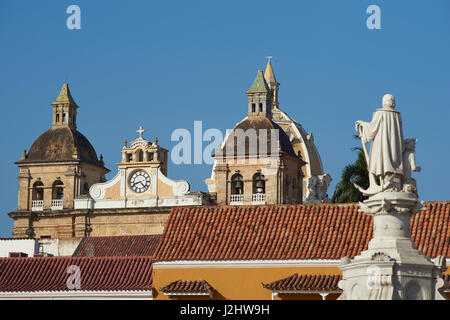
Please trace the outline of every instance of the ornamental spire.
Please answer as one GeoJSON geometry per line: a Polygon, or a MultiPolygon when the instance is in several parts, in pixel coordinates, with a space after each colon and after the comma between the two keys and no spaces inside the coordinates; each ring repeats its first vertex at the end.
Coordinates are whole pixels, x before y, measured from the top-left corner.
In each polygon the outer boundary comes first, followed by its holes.
{"type": "Polygon", "coordinates": [[[265,58],[269,60],[268,61],[264,75],[264,77],[268,84],[275,83],[277,82],[275,76],[271,62],[272,55],[265,58]]]}
{"type": "Polygon", "coordinates": [[[247,93],[266,93],[270,92],[270,88],[269,88],[267,83],[264,78],[262,70],[258,70],[257,75],[251,87],[250,88],[247,93]]]}
{"type": "Polygon", "coordinates": [[[276,79],[271,62],[272,56],[269,56],[265,58],[269,60],[268,61],[264,75],[264,77],[272,93],[272,107],[274,108],[278,108],[279,104],[278,100],[278,96],[279,84],[276,79]]]}
{"type": "Polygon", "coordinates": [[[64,83],[60,92],[56,100],[52,103],[53,109],[53,116],[52,127],[60,127],[65,126],[76,130],[76,118],[77,110],[78,106],[72,97],[69,87],[68,83],[64,83]]]}
{"type": "Polygon", "coordinates": [[[77,105],[72,97],[69,87],[68,83],[64,83],[60,92],[58,96],[54,102],[53,101],[52,105],[59,104],[67,104],[78,107],[78,105],[77,105]]]}

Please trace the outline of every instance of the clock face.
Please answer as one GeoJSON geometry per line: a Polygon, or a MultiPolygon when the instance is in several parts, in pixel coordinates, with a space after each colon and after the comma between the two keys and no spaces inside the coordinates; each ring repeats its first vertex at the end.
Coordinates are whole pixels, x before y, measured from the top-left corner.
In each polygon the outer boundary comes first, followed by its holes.
{"type": "Polygon", "coordinates": [[[149,189],[150,185],[150,177],[147,172],[141,171],[137,171],[131,176],[129,184],[132,190],[138,193],[142,193],[149,189]]]}

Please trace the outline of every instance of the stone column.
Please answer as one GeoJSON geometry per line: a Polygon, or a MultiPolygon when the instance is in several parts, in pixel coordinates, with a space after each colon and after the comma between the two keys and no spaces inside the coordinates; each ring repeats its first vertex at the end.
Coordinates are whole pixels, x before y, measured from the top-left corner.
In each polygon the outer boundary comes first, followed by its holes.
{"type": "Polygon", "coordinates": [[[338,286],[345,291],[339,299],[356,300],[447,300],[443,292],[445,283],[442,277],[442,271],[446,271],[445,258],[437,258],[435,264],[417,250],[410,236],[410,220],[412,215],[421,210],[422,206],[414,193],[404,192],[381,192],[371,197],[359,206],[361,211],[373,217],[373,232],[374,236],[369,243],[368,249],[352,260],[343,257],[340,268],[343,273],[343,279],[338,286]]]}
{"type": "Polygon", "coordinates": [[[31,210],[31,203],[32,193],[33,191],[30,185],[31,177],[29,173],[28,169],[20,169],[20,171],[18,177],[19,185],[18,192],[19,190],[18,197],[18,210],[31,210]]]}
{"type": "Polygon", "coordinates": [[[43,195],[44,202],[43,200],[43,206],[44,210],[50,210],[51,208],[52,197],[53,189],[51,186],[46,186],[44,182],[43,195]]]}
{"type": "Polygon", "coordinates": [[[215,181],[216,185],[217,201],[218,204],[228,204],[229,202],[229,183],[228,170],[227,165],[223,164],[218,164],[214,170],[215,170],[215,181]]]}
{"type": "Polygon", "coordinates": [[[147,150],[143,150],[143,162],[147,162],[148,160],[148,151],[147,150]]]}
{"type": "Polygon", "coordinates": [[[252,175],[247,176],[246,173],[247,172],[241,172],[242,176],[243,176],[244,190],[243,189],[244,195],[244,204],[250,204],[252,203],[253,189],[253,184],[252,175]]]}

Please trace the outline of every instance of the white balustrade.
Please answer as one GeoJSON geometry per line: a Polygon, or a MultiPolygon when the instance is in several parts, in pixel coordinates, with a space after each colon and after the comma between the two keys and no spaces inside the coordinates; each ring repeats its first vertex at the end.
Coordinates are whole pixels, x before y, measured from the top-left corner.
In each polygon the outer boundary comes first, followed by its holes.
{"type": "Polygon", "coordinates": [[[233,194],[235,195],[231,195],[230,204],[235,205],[242,205],[244,200],[244,195],[242,194],[233,194]]]}
{"type": "Polygon", "coordinates": [[[42,211],[43,209],[43,200],[32,200],[32,211],[42,211]]]}
{"type": "Polygon", "coordinates": [[[265,193],[257,193],[252,195],[252,204],[256,204],[256,205],[260,204],[264,204],[266,203],[265,198],[265,193]]]}
{"type": "Polygon", "coordinates": [[[51,205],[52,210],[59,210],[63,209],[63,200],[61,199],[53,199],[51,205]]]}

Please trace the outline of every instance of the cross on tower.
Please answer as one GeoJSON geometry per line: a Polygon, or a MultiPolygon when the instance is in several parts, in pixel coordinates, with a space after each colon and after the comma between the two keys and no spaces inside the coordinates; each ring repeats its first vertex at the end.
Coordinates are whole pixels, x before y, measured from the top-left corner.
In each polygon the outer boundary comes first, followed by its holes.
{"type": "Polygon", "coordinates": [[[269,60],[267,61],[270,62],[272,61],[270,60],[274,57],[270,56],[264,57],[269,60]]]}
{"type": "Polygon", "coordinates": [[[139,128],[140,129],[136,131],[139,133],[140,137],[140,139],[144,138],[142,136],[143,134],[146,130],[143,129],[141,125],[139,128]]]}

